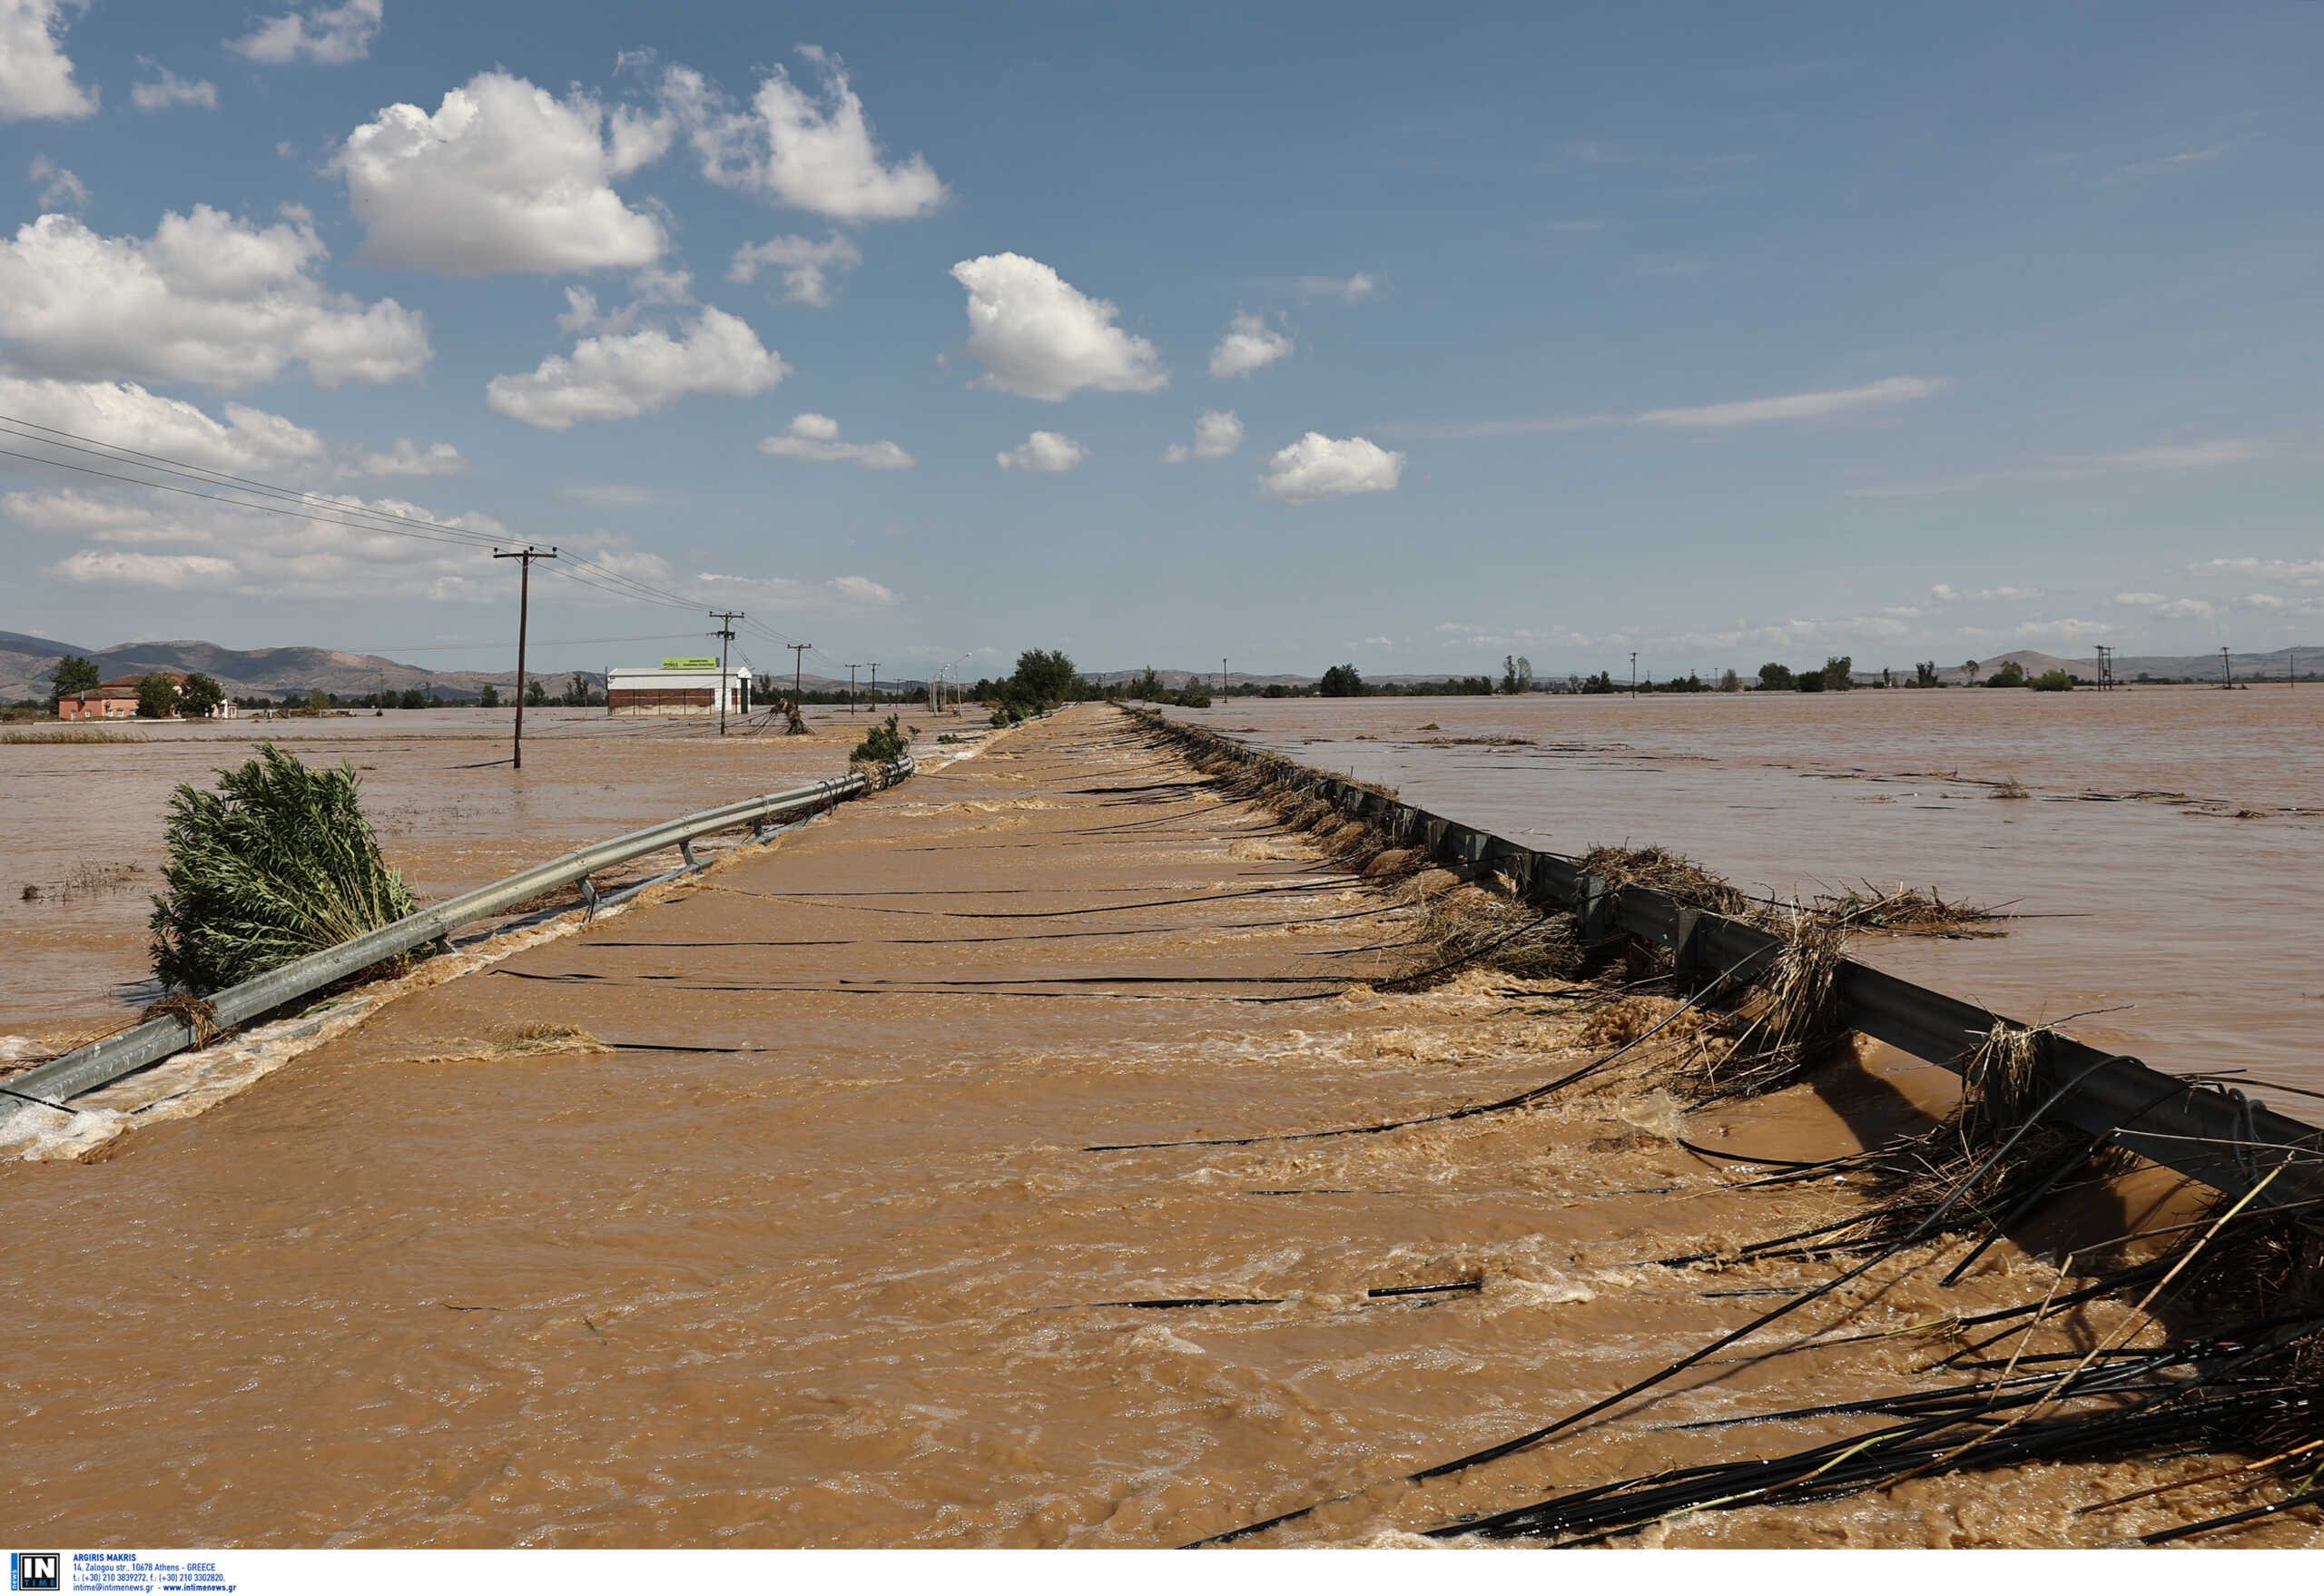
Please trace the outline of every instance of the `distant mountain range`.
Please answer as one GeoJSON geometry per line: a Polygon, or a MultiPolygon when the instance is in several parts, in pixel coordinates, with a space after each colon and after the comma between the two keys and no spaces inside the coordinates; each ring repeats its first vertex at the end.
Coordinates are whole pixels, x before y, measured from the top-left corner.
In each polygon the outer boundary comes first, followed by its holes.
{"type": "MultiPolygon", "coordinates": [[[[233,697],[302,695],[316,686],[341,697],[427,686],[449,702],[474,702],[487,683],[507,695],[515,685],[515,673],[430,669],[381,657],[304,645],[238,651],[199,640],[162,641],[94,648],[33,635],[0,631],[0,701],[45,697],[57,659],[69,653],[92,658],[104,679],[149,671],[202,672],[214,677],[233,697]]],[[[2295,666],[2303,676],[2324,671],[2324,645],[2230,655],[2236,679],[2284,678],[2295,666]]],[[[2211,655],[2116,657],[2117,679],[2131,683],[2140,676],[2218,680],[2221,656],[2211,655]]],[[[1979,659],[1980,676],[2014,659],[2032,675],[2057,668],[2089,680],[2096,675],[2095,659],[2068,659],[2035,651],[2021,650],[1979,659]]],[[[1309,687],[1317,676],[1228,672],[1233,685],[1309,687]]],[[[1439,683],[1455,678],[1452,673],[1366,673],[1366,680],[1382,685],[1439,683]]],[[[1156,675],[1174,690],[1192,680],[1216,684],[1217,672],[1162,669],[1156,675]]],[[[801,685],[821,693],[845,689],[845,680],[807,675],[801,685]]],[[[1101,672],[1094,678],[1108,685],[1124,684],[1144,675],[1142,669],[1101,672]]],[[[1940,679],[1957,684],[1965,678],[1962,662],[1939,667],[1940,679]]],[[[882,680],[882,689],[921,689],[924,680],[882,680]]],[[[561,688],[575,672],[537,673],[554,688],[561,688]]],[[[578,672],[594,686],[603,687],[602,673],[578,672]]],[[[1879,672],[1857,670],[1857,682],[1876,682],[1879,672]]],[[[1563,680],[1542,672],[1541,681],[1563,680]]]]}

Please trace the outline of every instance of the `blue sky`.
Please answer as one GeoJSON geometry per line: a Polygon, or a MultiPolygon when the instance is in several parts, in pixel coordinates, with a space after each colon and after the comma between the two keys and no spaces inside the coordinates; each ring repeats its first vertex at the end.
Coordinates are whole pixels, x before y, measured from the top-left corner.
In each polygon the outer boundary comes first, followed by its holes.
{"type": "Polygon", "coordinates": [[[1850,653],[1862,666],[2113,643],[2129,654],[2324,642],[2324,519],[2318,516],[2319,5],[1844,5],[675,6],[0,0],[0,414],[349,503],[357,532],[0,459],[0,626],[91,642],[195,635],[240,646],[314,642],[480,668],[504,664],[514,579],[481,543],[553,542],[670,597],[655,606],[564,579],[536,589],[548,667],[650,657],[736,607],[756,665],[872,660],[916,671],[966,654],[971,675],[1032,645],[1064,645],[1085,665],[1472,671],[1522,651],[1545,673],[1640,663],[1653,674],[1850,653]],[[386,515],[450,526],[438,542],[378,535],[386,515]]]}

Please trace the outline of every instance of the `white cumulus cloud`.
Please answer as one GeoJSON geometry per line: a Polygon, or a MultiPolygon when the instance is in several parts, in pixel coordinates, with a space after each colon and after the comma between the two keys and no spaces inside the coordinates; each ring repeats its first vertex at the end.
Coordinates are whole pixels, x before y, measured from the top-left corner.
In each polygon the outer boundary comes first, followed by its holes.
{"type": "Polygon", "coordinates": [[[758,446],[761,452],[773,456],[824,463],[852,462],[870,469],[884,470],[910,468],[915,463],[910,455],[894,442],[883,439],[870,444],[842,441],[839,424],[829,417],[809,411],[794,417],[784,435],[765,438],[758,446]]]}
{"type": "Polygon", "coordinates": [[[1246,376],[1292,354],[1295,346],[1289,337],[1269,327],[1259,315],[1237,314],[1210,356],[1209,375],[1216,380],[1246,376]]]}
{"type": "Polygon", "coordinates": [[[369,303],[322,289],[316,271],[327,253],[306,214],[291,209],[278,224],[262,228],[202,204],[188,215],[166,213],[151,239],[101,237],[74,218],[51,213],[25,225],[0,247],[0,336],[15,341],[10,356],[18,368],[82,379],[107,377],[201,382],[229,389],[273,379],[298,362],[319,385],[398,379],[421,371],[430,354],[423,320],[391,299],[369,303]]]}
{"type": "Polygon", "coordinates": [[[62,47],[60,36],[67,25],[67,13],[84,10],[87,0],[0,0],[0,122],[37,119],[73,119],[92,115],[97,109],[98,94],[75,82],[74,64],[62,47]]]}
{"type": "Polygon", "coordinates": [[[1219,458],[1231,455],[1238,448],[1245,436],[1243,425],[1235,412],[1212,410],[1200,413],[1195,424],[1195,438],[1192,445],[1174,444],[1167,448],[1163,457],[1165,462],[1173,464],[1219,458]]]}
{"type": "Polygon", "coordinates": [[[215,86],[208,81],[192,81],[181,78],[169,69],[143,57],[140,62],[158,75],[134,84],[131,92],[132,102],[139,110],[150,113],[182,105],[215,109],[219,102],[215,86]]]}
{"type": "Polygon", "coordinates": [[[980,385],[1028,397],[1058,402],[1084,387],[1108,391],[1146,392],[1164,388],[1169,379],[1151,343],[1116,326],[1117,306],[1083,295],[1045,263],[1013,252],[960,261],[950,272],[968,292],[969,353],[984,366],[980,385]]]}
{"type": "Polygon", "coordinates": [[[409,103],[390,104],[350,134],[331,164],[346,180],[350,208],[367,228],[365,257],[379,264],[472,277],[501,272],[562,272],[647,265],[659,258],[667,242],[659,222],[623,202],[610,181],[660,155],[670,134],[650,117],[621,106],[610,113],[578,89],[563,100],[521,78],[489,70],[446,94],[436,113],[409,103]]]}
{"type": "Polygon", "coordinates": [[[714,308],[704,307],[679,338],[658,327],[581,339],[570,356],[550,356],[532,374],[496,376],[487,387],[487,404],[496,411],[527,425],[562,431],[579,420],[626,419],[661,409],[690,392],[743,398],[773,387],[789,370],[778,353],[766,350],[745,321],[714,308]]]}
{"type": "Polygon", "coordinates": [[[727,274],[730,281],[751,283],[763,268],[781,268],[786,301],[826,308],[832,300],[828,274],[851,271],[862,261],[859,248],[849,239],[834,231],[824,241],[794,235],[778,236],[760,244],[745,246],[736,251],[727,274]]]}
{"type": "Polygon", "coordinates": [[[365,59],[383,21],[383,0],[348,0],[338,6],[313,6],[304,13],[294,11],[261,21],[249,35],[229,43],[229,48],[254,62],[280,65],[302,60],[322,65],[346,64],[365,59]]]}
{"type": "Polygon", "coordinates": [[[1072,470],[1092,452],[1078,441],[1054,431],[1034,430],[1021,446],[997,453],[996,459],[1003,469],[1039,474],[1059,474],[1072,470]]]}
{"type": "Polygon", "coordinates": [[[1360,493],[1393,490],[1398,484],[1406,458],[1403,452],[1385,450],[1362,437],[1336,439],[1312,431],[1271,457],[1258,489],[1265,496],[1290,503],[1302,503],[1360,493]]]}
{"type": "Polygon", "coordinates": [[[0,411],[40,427],[209,468],[242,474],[278,473],[320,462],[327,452],[319,436],[281,416],[235,403],[226,404],[222,422],[188,401],[161,397],[133,382],[78,382],[0,375],[0,411]]]}
{"type": "Polygon", "coordinates": [[[780,66],[773,68],[747,109],[742,111],[690,68],[672,67],[665,76],[664,99],[686,127],[706,178],[726,186],[757,192],[775,202],[849,222],[912,218],[937,206],[947,197],[944,186],[922,154],[886,164],[844,67],[836,58],[812,45],[799,50],[822,75],[820,94],[803,89],[780,66]]]}

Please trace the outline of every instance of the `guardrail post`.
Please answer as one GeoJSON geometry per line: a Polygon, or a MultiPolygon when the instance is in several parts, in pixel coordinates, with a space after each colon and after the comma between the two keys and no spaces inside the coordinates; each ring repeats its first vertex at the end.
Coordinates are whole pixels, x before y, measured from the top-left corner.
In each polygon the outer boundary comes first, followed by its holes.
{"type": "Polygon", "coordinates": [[[1703,913],[1697,906],[1682,904],[1676,911],[1672,945],[1674,975],[1683,978],[1696,972],[1700,963],[1698,934],[1703,913]]]}
{"type": "Polygon", "coordinates": [[[1577,892],[1576,910],[1582,939],[1586,943],[1602,941],[1608,932],[1610,908],[1608,884],[1604,879],[1596,875],[1586,875],[1581,878],[1577,892]]]}

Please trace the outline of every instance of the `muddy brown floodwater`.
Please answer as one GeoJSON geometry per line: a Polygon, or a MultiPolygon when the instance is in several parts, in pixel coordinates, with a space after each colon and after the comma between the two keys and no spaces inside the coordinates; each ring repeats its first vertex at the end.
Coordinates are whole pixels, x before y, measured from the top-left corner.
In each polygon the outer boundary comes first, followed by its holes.
{"type": "MultiPolygon", "coordinates": [[[[0,1362],[0,1468],[19,1535],[74,1545],[1172,1545],[1334,1495],[1349,1499],[1271,1534],[1275,1543],[1393,1543],[1463,1514],[1679,1463],[1789,1450],[1854,1432],[1845,1416],[1697,1433],[1671,1424],[1897,1391],[1946,1348],[1945,1315],[2038,1298],[2059,1278],[2045,1253],[2151,1224],[2185,1197],[2153,1180],[2073,1203],[1987,1253],[1955,1289],[1934,1282],[1966,1245],[1925,1247],[1566,1438],[1421,1486],[1380,1483],[1544,1424],[1692,1349],[1836,1266],[1800,1261],[1663,1266],[1648,1260],[1827,1224],[1864,1200],[1846,1181],[1740,1189],[1754,1167],[1683,1150],[1664,1056],[1643,1048],[1620,1069],[1521,1111],[1324,1140],[1119,1148],[1348,1127],[1501,1098],[1602,1051],[1610,1010],[1599,994],[1476,971],[1413,993],[1372,985],[1413,958],[1411,892],[1349,876],[1264,811],[1227,800],[1111,710],[1070,710],[695,879],[666,900],[417,993],[201,1116],[131,1130],[91,1162],[0,1163],[0,1278],[37,1312],[0,1362]],[[1273,1300],[1176,1307],[1128,1305],[1191,1297],[1273,1300]]],[[[2048,1464],[1921,1481],[1819,1507],[1699,1513],[1644,1536],[1666,1544],[2087,1545],[2258,1501],[2213,1483],[2077,1519],[2074,1508],[2216,1469],[2184,1457],[2149,1465],[2048,1464]]],[[[1810,1158],[1931,1122],[1952,1078],[1870,1051],[1808,1088],[1684,1118],[1688,1139],[1751,1157],[1810,1158]]],[[[2309,1544],[2319,1522],[2299,1511],[2220,1535],[2223,1544],[2309,1544]]],[[[2040,1347],[2115,1329],[2128,1305],[2094,1301],[2040,1347]]]]}
{"type": "MultiPolygon", "coordinates": [[[[2010,904],[2025,916],[1994,941],[1866,938],[1857,957],[2031,1023],[2077,1014],[2073,1033],[2174,1073],[2244,1070],[2250,1079],[2324,1091],[2324,945],[2316,938],[2318,882],[2324,882],[2324,688],[2263,684],[2243,691],[2147,686],[2105,694],[1970,691],[1259,701],[1170,714],[1313,764],[1396,787],[1406,800],[1539,848],[1575,854],[1600,842],[1678,849],[1744,887],[1784,896],[1905,882],[1973,903],[2010,904]]],[[[2308,1119],[2313,1101],[2280,1096],[2274,1106],[2308,1119]]]]}
{"type": "Polygon", "coordinates": [[[816,710],[817,735],[803,739],[736,733],[722,739],[709,721],[613,719],[597,711],[528,710],[525,771],[507,768],[509,713],[475,710],[418,711],[310,719],[103,727],[124,741],[106,744],[0,744],[0,800],[8,820],[0,862],[0,957],[13,975],[0,990],[0,1060],[13,1050],[39,1055],[126,1021],[159,993],[150,982],[145,923],[159,881],[167,798],[180,782],[211,788],[217,768],[248,760],[252,744],[275,741],[316,765],[356,764],[383,849],[427,901],[452,895],[594,841],[708,806],[825,777],[839,770],[869,716],[816,710]]]}

